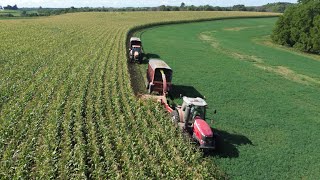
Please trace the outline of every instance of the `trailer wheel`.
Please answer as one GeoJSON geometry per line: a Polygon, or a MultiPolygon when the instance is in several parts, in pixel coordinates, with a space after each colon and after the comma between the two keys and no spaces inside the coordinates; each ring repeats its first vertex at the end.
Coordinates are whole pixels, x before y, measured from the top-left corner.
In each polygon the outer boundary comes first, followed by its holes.
{"type": "Polygon", "coordinates": [[[171,112],[171,116],[172,120],[173,123],[178,124],[179,120],[180,122],[179,114],[177,110],[175,110],[171,112]]]}

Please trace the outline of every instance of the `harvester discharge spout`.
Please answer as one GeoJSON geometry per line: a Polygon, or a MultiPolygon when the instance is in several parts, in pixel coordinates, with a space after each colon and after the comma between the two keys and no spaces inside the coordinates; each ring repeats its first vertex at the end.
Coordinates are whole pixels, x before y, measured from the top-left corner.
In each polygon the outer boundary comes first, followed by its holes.
{"type": "Polygon", "coordinates": [[[166,76],[163,70],[160,70],[162,77],[163,85],[163,89],[162,93],[163,91],[163,96],[166,96],[167,92],[166,93],[167,89],[167,83],[166,76]]]}

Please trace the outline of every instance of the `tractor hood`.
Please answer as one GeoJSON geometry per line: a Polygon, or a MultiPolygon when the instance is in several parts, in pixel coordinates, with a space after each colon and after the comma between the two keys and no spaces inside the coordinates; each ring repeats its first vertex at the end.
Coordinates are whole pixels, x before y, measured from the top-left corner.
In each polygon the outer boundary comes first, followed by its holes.
{"type": "Polygon", "coordinates": [[[213,133],[211,128],[206,121],[203,120],[197,117],[196,118],[194,124],[194,128],[198,131],[199,131],[200,134],[205,137],[213,137],[213,133]]]}

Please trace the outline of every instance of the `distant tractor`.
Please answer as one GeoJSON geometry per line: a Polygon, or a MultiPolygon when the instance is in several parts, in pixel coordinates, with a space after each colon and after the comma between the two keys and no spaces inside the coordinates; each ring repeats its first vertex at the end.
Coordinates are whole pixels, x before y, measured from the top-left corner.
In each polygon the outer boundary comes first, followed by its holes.
{"type": "Polygon", "coordinates": [[[129,52],[129,56],[130,62],[137,62],[142,63],[143,58],[143,54],[142,43],[140,39],[141,38],[133,37],[131,39],[130,37],[129,52]]]}
{"type": "Polygon", "coordinates": [[[197,143],[201,149],[215,149],[216,144],[214,135],[213,131],[209,125],[205,120],[207,104],[203,99],[198,97],[194,98],[187,97],[183,96],[183,102],[182,106],[175,107],[171,112],[172,121],[180,127],[184,131],[192,137],[197,143]]]}
{"type": "Polygon", "coordinates": [[[146,86],[150,95],[153,92],[157,92],[161,95],[167,96],[166,95],[170,90],[172,85],[171,80],[172,82],[172,70],[164,61],[157,59],[150,59],[149,62],[147,72],[147,79],[146,86]]]}

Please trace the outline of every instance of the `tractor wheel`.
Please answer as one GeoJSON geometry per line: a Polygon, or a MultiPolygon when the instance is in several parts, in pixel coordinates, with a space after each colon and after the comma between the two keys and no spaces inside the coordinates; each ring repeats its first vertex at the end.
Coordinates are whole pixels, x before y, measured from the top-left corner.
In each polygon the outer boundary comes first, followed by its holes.
{"type": "Polygon", "coordinates": [[[178,123],[180,120],[179,114],[177,110],[174,110],[171,114],[172,122],[176,124],[178,124],[178,123]]]}
{"type": "Polygon", "coordinates": [[[149,94],[151,94],[153,90],[153,86],[149,84],[148,91],[149,94]]]}

